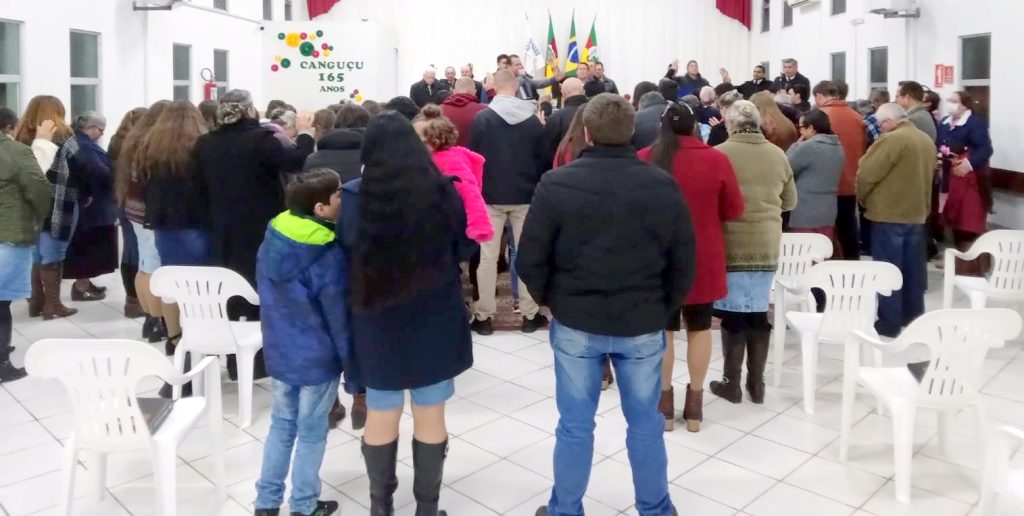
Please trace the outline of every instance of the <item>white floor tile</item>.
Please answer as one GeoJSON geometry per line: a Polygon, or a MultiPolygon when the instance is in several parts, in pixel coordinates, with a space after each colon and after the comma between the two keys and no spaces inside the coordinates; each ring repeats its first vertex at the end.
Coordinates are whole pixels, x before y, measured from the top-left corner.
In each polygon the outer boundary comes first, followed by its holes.
{"type": "Polygon", "coordinates": [[[461,480],[451,485],[453,489],[471,499],[484,502],[487,507],[499,513],[504,513],[521,504],[551,487],[550,481],[533,472],[515,464],[503,461],[488,467],[461,480]]]}
{"type": "Polygon", "coordinates": [[[550,366],[554,364],[554,359],[553,352],[549,343],[543,342],[518,351],[516,355],[520,357],[546,366],[550,366]]]}
{"type": "Polygon", "coordinates": [[[839,437],[838,431],[803,421],[787,415],[780,415],[753,431],[754,435],[809,453],[815,454],[821,451],[830,443],[839,437]]]}
{"type": "MultiPolygon", "coordinates": [[[[547,505],[551,494],[549,489],[503,514],[508,515],[533,515],[538,508],[547,505]]],[[[589,497],[584,497],[583,502],[584,513],[588,516],[617,516],[619,512],[589,497]]]]}
{"type": "Polygon", "coordinates": [[[813,456],[809,454],[756,436],[748,435],[734,443],[714,456],[719,459],[762,474],[780,481],[797,468],[808,461],[813,456]]]}
{"type": "Polygon", "coordinates": [[[700,494],[722,504],[738,509],[746,506],[756,499],[777,482],[768,477],[715,458],[711,458],[674,481],[676,485],[700,494]]]}
{"type": "Polygon", "coordinates": [[[554,398],[547,398],[539,402],[514,412],[510,416],[513,418],[526,423],[534,427],[552,434],[555,432],[559,417],[559,413],[554,398]]]}
{"type": "Polygon", "coordinates": [[[787,483],[827,497],[853,507],[859,507],[878,491],[886,481],[886,479],[854,468],[818,457],[814,457],[790,475],[783,481],[787,483]]]}
{"type": "Polygon", "coordinates": [[[512,355],[507,355],[499,353],[498,357],[488,360],[474,363],[474,368],[480,371],[505,380],[511,380],[520,377],[544,367],[538,363],[512,355]]]}
{"type": "Polygon", "coordinates": [[[499,332],[489,336],[474,336],[474,342],[506,353],[514,353],[518,351],[541,343],[541,341],[532,337],[520,333],[510,332],[499,332]]]}
{"type": "Polygon", "coordinates": [[[449,433],[457,436],[501,417],[500,413],[465,399],[461,399],[447,404],[445,411],[446,425],[449,433]]]}
{"type": "Polygon", "coordinates": [[[921,455],[916,455],[913,460],[911,485],[918,488],[963,502],[973,504],[978,501],[980,490],[980,476],[978,472],[953,464],[921,455]]]}
{"type": "Polygon", "coordinates": [[[970,504],[948,498],[935,493],[915,488],[911,489],[911,504],[900,503],[895,498],[894,482],[890,479],[862,508],[871,513],[888,516],[915,516],[919,515],[936,516],[963,516],[969,513],[971,509],[970,504]]]}
{"type": "Polygon", "coordinates": [[[63,456],[63,447],[56,439],[43,444],[23,449],[15,452],[0,456],[0,488],[17,482],[55,471],[60,469],[63,456]]]}
{"type": "MultiPolygon", "coordinates": [[[[452,516],[464,515],[495,516],[499,514],[483,504],[464,495],[452,489],[446,487],[441,489],[440,498],[440,509],[445,511],[452,516]]],[[[416,504],[410,504],[396,511],[396,516],[415,516],[416,504]]],[[[341,511],[342,516],[350,516],[345,511],[341,511]]]]}
{"type": "MultiPolygon", "coordinates": [[[[157,513],[159,509],[156,497],[156,488],[154,484],[154,478],[152,475],[109,489],[116,499],[134,515],[147,515],[157,513]]],[[[178,465],[177,470],[175,495],[179,508],[191,501],[216,493],[216,487],[206,478],[190,466],[186,465],[178,465]]]]}
{"type": "Polygon", "coordinates": [[[365,463],[361,453],[361,441],[353,440],[341,445],[326,450],[324,456],[320,472],[320,478],[330,486],[338,487],[366,474],[365,463]]]}
{"type": "Polygon", "coordinates": [[[505,458],[550,436],[549,434],[517,420],[507,417],[502,418],[489,423],[461,435],[460,438],[499,457],[505,458]]]}
{"type": "MultiPolygon", "coordinates": [[[[395,508],[400,508],[406,505],[414,502],[412,490],[413,480],[413,469],[409,466],[401,462],[397,464],[396,470],[399,486],[394,495],[394,504],[395,508]]],[[[365,474],[345,484],[338,486],[337,489],[342,493],[364,507],[370,507],[369,488],[369,479],[365,474]]]]}
{"type": "Polygon", "coordinates": [[[513,383],[531,390],[545,396],[549,396],[556,391],[556,381],[554,369],[550,367],[546,367],[515,379],[513,383]]]}
{"type": "Polygon", "coordinates": [[[750,432],[778,416],[778,412],[750,403],[745,397],[743,403],[734,404],[722,399],[708,405],[704,407],[703,413],[705,421],[712,421],[746,432],[750,432]]]}
{"type": "Polygon", "coordinates": [[[724,449],[744,436],[744,432],[723,425],[714,421],[704,420],[701,426],[700,432],[692,433],[678,427],[675,431],[664,434],[665,439],[698,451],[706,455],[713,455],[724,449]]]}
{"type": "Polygon", "coordinates": [[[35,446],[54,441],[54,437],[47,431],[45,427],[38,422],[34,421],[30,421],[3,429],[3,437],[0,441],[0,456],[19,451],[35,446]]]}
{"type": "MultiPolygon", "coordinates": [[[[253,441],[240,446],[225,450],[224,457],[226,468],[226,483],[230,485],[241,480],[258,476],[262,462],[263,454],[263,445],[259,442],[253,441]]],[[[215,478],[215,456],[209,456],[190,463],[203,475],[211,479],[215,478]]]]}
{"type": "Polygon", "coordinates": [[[796,487],[791,486],[784,483],[779,483],[744,509],[744,511],[752,516],[770,516],[781,515],[804,516],[849,516],[854,512],[855,508],[796,487]]]}
{"type": "MultiPolygon", "coordinates": [[[[445,463],[444,474],[444,484],[450,485],[472,474],[501,461],[500,457],[459,438],[452,438],[449,442],[448,458],[445,463]]],[[[412,461],[407,459],[405,464],[412,465],[412,461]]]]}
{"type": "MultiPolygon", "coordinates": [[[[29,514],[58,505],[61,487],[59,470],[53,472],[29,478],[16,483],[0,487],[0,502],[11,515],[22,515],[29,514]]],[[[77,482],[72,507],[76,508],[87,493],[84,482],[77,482]]],[[[76,472],[76,478],[84,479],[87,471],[79,465],[76,472]]]]}
{"type": "Polygon", "coordinates": [[[614,460],[605,460],[593,466],[586,495],[591,498],[618,511],[624,511],[635,504],[632,472],[630,466],[614,460]]]}
{"type": "Polygon", "coordinates": [[[502,384],[503,380],[481,372],[474,369],[471,369],[464,372],[455,378],[455,388],[456,394],[463,398],[467,397],[479,392],[502,384]]]}
{"type": "Polygon", "coordinates": [[[465,398],[479,405],[486,407],[503,414],[510,414],[544,399],[543,395],[515,384],[506,382],[494,387],[476,393],[465,398]]]}

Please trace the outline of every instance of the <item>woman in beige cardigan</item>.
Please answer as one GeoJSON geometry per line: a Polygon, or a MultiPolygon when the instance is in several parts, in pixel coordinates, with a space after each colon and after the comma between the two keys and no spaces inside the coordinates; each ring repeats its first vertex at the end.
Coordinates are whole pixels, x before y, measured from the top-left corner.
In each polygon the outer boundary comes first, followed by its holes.
{"type": "Polygon", "coordinates": [[[748,373],[746,385],[750,400],[757,404],[763,403],[765,388],[763,376],[768,353],[771,330],[767,316],[772,279],[777,266],[782,230],[782,212],[792,210],[797,204],[797,193],[793,174],[785,153],[766,138],[761,131],[761,116],[756,106],[748,101],[737,101],[728,110],[725,117],[730,139],[716,148],[728,156],[737,177],[744,200],[745,209],[741,218],[724,224],[727,270],[728,296],[715,303],[716,312],[722,320],[722,340],[724,360],[723,381],[710,383],[711,392],[736,404],[743,399],[739,383],[745,351],[748,373]]]}

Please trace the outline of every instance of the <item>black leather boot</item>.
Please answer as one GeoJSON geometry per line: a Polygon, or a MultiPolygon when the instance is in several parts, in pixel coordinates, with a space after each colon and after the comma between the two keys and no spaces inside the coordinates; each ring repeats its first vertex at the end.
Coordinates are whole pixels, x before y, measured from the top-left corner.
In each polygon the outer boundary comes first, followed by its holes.
{"type": "Polygon", "coordinates": [[[371,503],[370,516],[392,516],[394,512],[393,496],[398,486],[396,471],[398,444],[398,438],[391,443],[383,445],[367,445],[364,440],[361,447],[370,483],[370,499],[371,503]]]}
{"type": "Polygon", "coordinates": [[[438,510],[439,502],[439,496],[442,484],[443,468],[448,449],[448,442],[433,444],[422,443],[414,439],[413,444],[414,481],[413,490],[417,506],[415,516],[447,516],[447,512],[438,510]]]}
{"type": "Polygon", "coordinates": [[[743,332],[734,332],[722,328],[722,341],[724,361],[724,374],[721,382],[715,381],[710,382],[710,391],[717,396],[721,397],[732,403],[740,403],[742,399],[742,392],[740,384],[744,354],[746,343],[746,338],[743,332]]]}
{"type": "Polygon", "coordinates": [[[764,375],[771,336],[771,329],[767,327],[759,327],[757,328],[747,328],[745,332],[747,339],[747,372],[746,387],[751,403],[760,404],[764,403],[765,389],[764,375]]]}

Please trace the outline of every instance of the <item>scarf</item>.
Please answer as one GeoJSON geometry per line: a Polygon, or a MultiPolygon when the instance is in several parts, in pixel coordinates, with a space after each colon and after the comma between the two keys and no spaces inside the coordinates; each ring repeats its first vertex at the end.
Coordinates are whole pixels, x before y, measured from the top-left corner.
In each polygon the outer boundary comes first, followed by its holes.
{"type": "Polygon", "coordinates": [[[75,221],[74,215],[78,202],[78,188],[71,180],[69,161],[75,158],[80,151],[79,143],[76,138],[72,136],[65,140],[61,145],[57,155],[46,176],[51,184],[51,192],[53,196],[53,209],[42,227],[47,230],[53,238],[64,241],[70,240],[75,221]]]}

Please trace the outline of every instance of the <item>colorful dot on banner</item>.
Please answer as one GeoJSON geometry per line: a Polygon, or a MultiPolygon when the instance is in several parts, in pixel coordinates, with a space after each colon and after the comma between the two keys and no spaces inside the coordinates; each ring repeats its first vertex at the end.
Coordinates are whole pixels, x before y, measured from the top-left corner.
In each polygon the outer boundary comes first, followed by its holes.
{"type": "Polygon", "coordinates": [[[320,56],[320,52],[315,50],[312,52],[312,56],[313,58],[317,58],[320,56]]]}
{"type": "Polygon", "coordinates": [[[354,89],[352,94],[359,95],[359,91],[358,89],[354,89]]]}
{"type": "Polygon", "coordinates": [[[309,34],[309,40],[312,41],[316,40],[317,38],[318,37],[314,34],[309,34]]]}
{"type": "Polygon", "coordinates": [[[354,99],[355,98],[355,94],[353,93],[351,94],[350,95],[350,99],[354,99]]]}
{"type": "Polygon", "coordinates": [[[288,59],[286,58],[281,61],[280,66],[283,68],[289,68],[291,64],[291,61],[288,59]]]}
{"type": "Polygon", "coordinates": [[[356,101],[361,103],[363,101],[363,97],[361,95],[357,95],[355,98],[356,101]]]}
{"type": "Polygon", "coordinates": [[[317,32],[316,30],[316,36],[318,37],[322,37],[324,33],[322,30],[318,30],[317,32]]]}
{"type": "Polygon", "coordinates": [[[276,64],[275,64],[271,66],[271,70],[274,72],[275,72],[279,71],[280,67],[276,64]]]}
{"type": "Polygon", "coordinates": [[[295,33],[289,33],[286,37],[285,41],[288,47],[298,47],[301,41],[299,34],[295,33]]]}
{"type": "Polygon", "coordinates": [[[278,38],[279,40],[283,40],[286,38],[286,34],[282,32],[278,34],[278,38]]]}
{"type": "Polygon", "coordinates": [[[300,38],[303,40],[306,40],[308,36],[307,33],[304,32],[300,34],[300,38]]]}
{"type": "Polygon", "coordinates": [[[314,51],[314,46],[311,42],[306,41],[299,46],[299,50],[302,55],[307,57],[311,56],[314,51]]]}
{"type": "Polygon", "coordinates": [[[330,47],[327,43],[323,43],[321,46],[322,49],[324,50],[328,50],[330,47]]]}
{"type": "Polygon", "coordinates": [[[281,55],[276,55],[274,58],[275,62],[281,62],[283,58],[281,55]]]}
{"type": "Polygon", "coordinates": [[[333,45],[332,44],[329,48],[329,50],[333,51],[335,49],[333,45]]]}
{"type": "Polygon", "coordinates": [[[327,57],[331,55],[331,54],[330,50],[324,50],[322,54],[325,57],[327,57]]]}

